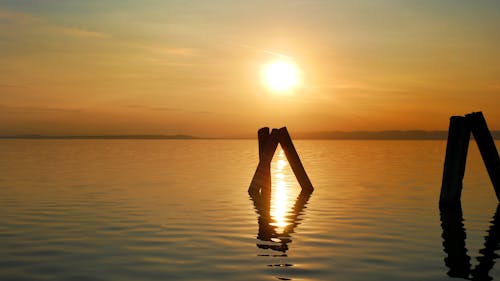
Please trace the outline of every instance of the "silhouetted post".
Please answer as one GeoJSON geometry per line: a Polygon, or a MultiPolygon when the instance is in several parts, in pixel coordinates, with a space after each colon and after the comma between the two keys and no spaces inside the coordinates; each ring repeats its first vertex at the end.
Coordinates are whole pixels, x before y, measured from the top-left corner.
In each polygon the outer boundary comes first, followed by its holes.
{"type": "Polygon", "coordinates": [[[259,193],[262,189],[262,192],[270,193],[271,187],[270,165],[279,141],[279,133],[280,133],[278,129],[273,129],[262,148],[260,144],[264,142],[260,140],[261,135],[263,140],[265,138],[264,133],[259,132],[259,163],[249,188],[248,191],[250,193],[259,193]]]}
{"type": "Polygon", "coordinates": [[[265,193],[271,193],[271,160],[265,160],[268,159],[272,159],[272,156],[269,158],[266,157],[266,152],[265,153],[267,143],[270,138],[270,131],[269,127],[265,127],[258,130],[259,157],[259,165],[262,165],[259,171],[259,190],[265,193]]]}
{"type": "Polygon", "coordinates": [[[284,151],[290,165],[298,181],[302,188],[302,190],[312,192],[314,189],[306,173],[291,139],[286,127],[279,129],[273,129],[269,135],[269,128],[265,127],[258,130],[259,154],[259,163],[249,188],[248,191],[251,194],[256,194],[260,192],[267,193],[271,193],[271,179],[270,168],[271,162],[278,144],[280,143],[284,151]]]}
{"type": "Polygon", "coordinates": [[[297,179],[303,190],[311,191],[314,189],[310,180],[306,173],[301,161],[291,139],[286,127],[280,128],[280,138],[279,140],[284,152],[293,171],[297,179]]]}
{"type": "Polygon", "coordinates": [[[459,203],[463,184],[468,147],[470,139],[470,131],[465,117],[459,116],[451,116],[450,122],[446,152],[442,184],[439,204],[441,208],[459,203]]]}
{"type": "Polygon", "coordinates": [[[466,115],[467,120],[471,129],[473,135],[475,139],[484,162],[489,175],[491,181],[494,187],[497,197],[500,201],[500,159],[492,136],[487,126],[487,124],[482,112],[475,112],[466,115]]]}
{"type": "Polygon", "coordinates": [[[259,152],[259,161],[262,160],[263,153],[265,149],[265,147],[270,136],[270,131],[269,127],[265,127],[258,130],[258,134],[259,152]]]}

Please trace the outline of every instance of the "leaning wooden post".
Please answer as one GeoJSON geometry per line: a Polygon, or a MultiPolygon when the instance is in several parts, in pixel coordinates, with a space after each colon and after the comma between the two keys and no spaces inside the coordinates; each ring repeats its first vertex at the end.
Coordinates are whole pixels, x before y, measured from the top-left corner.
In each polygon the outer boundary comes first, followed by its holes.
{"type": "Polygon", "coordinates": [[[268,140],[269,140],[270,135],[270,131],[269,127],[264,127],[258,130],[258,135],[259,153],[259,161],[262,159],[264,150],[268,140]]]}
{"type": "Polygon", "coordinates": [[[271,190],[271,164],[272,156],[267,160],[266,156],[269,152],[266,153],[266,147],[267,143],[270,139],[270,131],[269,127],[264,127],[258,130],[259,159],[259,164],[262,163],[262,166],[259,171],[259,191],[262,191],[263,194],[269,194],[270,196],[271,190]]]}
{"type": "Polygon", "coordinates": [[[451,116],[450,122],[444,167],[443,177],[439,204],[441,208],[457,204],[460,200],[463,183],[468,147],[470,139],[470,130],[465,117],[459,116],[451,116]]]}
{"type": "Polygon", "coordinates": [[[313,187],[311,182],[304,168],[296,150],[289,134],[286,127],[280,129],[279,139],[281,146],[296,177],[303,190],[309,191],[313,191],[313,187]]]}
{"type": "Polygon", "coordinates": [[[492,136],[487,126],[487,124],[482,112],[475,112],[466,115],[467,120],[471,128],[471,130],[477,144],[491,181],[494,187],[498,200],[500,200],[500,159],[492,136]]]}
{"type": "MultiPolygon", "coordinates": [[[[248,192],[252,194],[259,193],[261,190],[266,193],[270,193],[271,187],[270,165],[279,141],[279,129],[273,129],[271,133],[268,137],[266,143],[261,147],[261,143],[264,143],[262,139],[266,138],[263,132],[259,132],[259,163],[249,188],[248,192]]],[[[265,131],[265,127],[263,131],[265,131]]]]}

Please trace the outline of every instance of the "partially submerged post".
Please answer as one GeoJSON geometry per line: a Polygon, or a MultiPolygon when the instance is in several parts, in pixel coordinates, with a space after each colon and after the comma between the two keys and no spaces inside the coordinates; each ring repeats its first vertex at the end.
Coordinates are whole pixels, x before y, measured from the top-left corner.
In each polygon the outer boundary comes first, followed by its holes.
{"type": "Polygon", "coordinates": [[[270,132],[269,127],[265,127],[258,130],[258,134],[259,152],[259,159],[261,159],[263,155],[266,144],[270,136],[270,132]]]}
{"type": "Polygon", "coordinates": [[[451,116],[446,151],[440,199],[440,206],[445,206],[456,205],[460,200],[466,163],[467,154],[470,138],[470,131],[467,125],[466,118],[462,116],[451,116]]]}
{"type": "Polygon", "coordinates": [[[258,130],[259,150],[259,162],[248,191],[249,193],[254,194],[261,192],[269,193],[271,185],[270,165],[278,144],[281,144],[290,165],[298,181],[301,186],[302,190],[312,192],[314,189],[301,162],[290,136],[286,128],[273,129],[269,135],[269,128],[265,127],[258,130]]]}
{"type": "Polygon", "coordinates": [[[487,124],[482,112],[476,112],[465,115],[467,119],[473,135],[477,144],[484,163],[488,172],[491,181],[493,185],[498,199],[500,200],[500,159],[492,136],[489,129],[488,130],[487,124]]]}
{"type": "Polygon", "coordinates": [[[285,126],[283,129],[282,127],[279,141],[287,158],[290,165],[297,179],[303,190],[311,191],[314,189],[306,172],[304,168],[297,152],[294,146],[290,136],[285,126]]]}
{"type": "Polygon", "coordinates": [[[441,209],[455,205],[460,202],[461,193],[465,169],[468,146],[470,139],[470,133],[472,132],[477,143],[482,157],[488,171],[489,176],[493,185],[498,199],[500,200],[500,159],[492,136],[488,128],[482,112],[475,112],[464,116],[451,116],[450,123],[444,168],[442,185],[439,204],[441,209]]]}
{"type": "Polygon", "coordinates": [[[258,133],[259,137],[259,162],[248,191],[250,193],[259,193],[262,189],[262,192],[270,193],[271,180],[270,169],[271,162],[278,144],[279,140],[279,130],[274,128],[267,138],[268,139],[264,143],[266,128],[262,128],[258,133]]]}

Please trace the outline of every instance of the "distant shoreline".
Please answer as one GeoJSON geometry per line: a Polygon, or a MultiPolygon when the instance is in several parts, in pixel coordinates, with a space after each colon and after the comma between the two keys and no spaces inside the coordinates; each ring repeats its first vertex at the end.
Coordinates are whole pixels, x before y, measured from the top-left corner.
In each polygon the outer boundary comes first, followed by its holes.
{"type": "Polygon", "coordinates": [[[187,140],[192,139],[201,139],[195,136],[183,135],[92,135],[84,136],[86,135],[80,136],[59,136],[37,135],[15,135],[13,136],[0,136],[0,139],[111,139],[109,140],[116,139],[166,139],[164,140],[171,139],[187,140]]]}
{"type": "MultiPolygon", "coordinates": [[[[431,131],[415,130],[405,131],[391,130],[389,131],[354,131],[350,132],[336,131],[323,132],[299,133],[292,134],[293,139],[322,140],[447,140],[448,131],[431,131]]],[[[216,139],[255,139],[256,136],[247,135],[220,137],[200,137],[189,135],[73,135],[61,136],[39,135],[14,135],[10,136],[0,136],[0,139],[64,139],[71,140],[73,139],[118,140],[122,139],[127,140],[133,139],[154,140],[193,140],[216,139]]],[[[500,141],[500,131],[492,131],[493,138],[500,141]]]]}

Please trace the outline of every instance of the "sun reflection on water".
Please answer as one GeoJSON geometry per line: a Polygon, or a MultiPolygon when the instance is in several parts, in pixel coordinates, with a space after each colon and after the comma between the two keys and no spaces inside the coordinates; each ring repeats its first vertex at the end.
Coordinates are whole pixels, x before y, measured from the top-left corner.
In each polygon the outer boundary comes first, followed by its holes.
{"type": "Polygon", "coordinates": [[[290,181],[291,171],[285,168],[289,167],[285,157],[284,151],[280,150],[273,165],[272,178],[272,196],[270,213],[271,217],[270,225],[275,227],[276,234],[283,234],[290,223],[287,217],[287,212],[290,208],[292,203],[290,199],[292,198],[291,189],[292,185],[290,181]]]}

